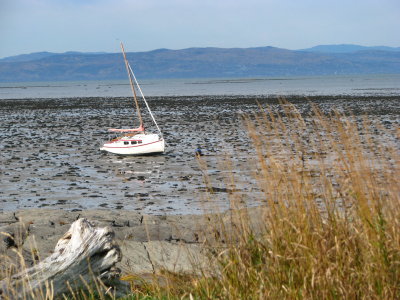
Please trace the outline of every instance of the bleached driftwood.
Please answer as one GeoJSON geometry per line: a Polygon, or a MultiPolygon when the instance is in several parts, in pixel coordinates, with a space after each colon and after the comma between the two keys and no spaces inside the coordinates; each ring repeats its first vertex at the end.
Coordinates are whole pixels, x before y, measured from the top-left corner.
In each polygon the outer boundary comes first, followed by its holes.
{"type": "Polygon", "coordinates": [[[36,298],[36,295],[49,293],[60,294],[70,291],[70,287],[77,288],[84,286],[89,283],[95,278],[107,278],[110,274],[110,270],[121,258],[120,251],[114,240],[114,233],[109,227],[101,228],[97,228],[88,220],[81,218],[73,223],[68,231],[58,242],[54,250],[53,254],[43,260],[34,266],[10,277],[0,281],[0,297],[15,299],[18,298],[24,298],[24,294],[29,298],[36,298]]]}

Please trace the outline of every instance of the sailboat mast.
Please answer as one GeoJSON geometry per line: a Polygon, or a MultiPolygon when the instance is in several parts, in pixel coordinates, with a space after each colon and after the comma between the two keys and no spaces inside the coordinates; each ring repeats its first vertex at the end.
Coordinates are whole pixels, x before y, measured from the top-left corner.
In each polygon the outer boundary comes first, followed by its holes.
{"type": "Polygon", "coordinates": [[[143,127],[143,123],[140,109],[135,90],[134,85],[132,78],[132,76],[129,69],[130,69],[129,63],[128,63],[124,49],[122,42],[120,43],[121,47],[125,63],[125,64],[129,79],[131,88],[133,93],[135,103],[140,123],[140,127],[143,127]]]}

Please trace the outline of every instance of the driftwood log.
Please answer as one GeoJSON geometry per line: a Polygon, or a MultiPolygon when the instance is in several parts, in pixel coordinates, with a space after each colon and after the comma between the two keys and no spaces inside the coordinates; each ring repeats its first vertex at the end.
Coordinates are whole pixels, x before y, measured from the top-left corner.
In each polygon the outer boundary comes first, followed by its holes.
{"type": "Polygon", "coordinates": [[[103,280],[111,279],[114,265],[121,259],[121,252],[114,239],[114,233],[109,227],[99,228],[86,219],[82,218],[74,222],[64,236],[60,239],[55,247],[53,254],[31,267],[0,281],[0,298],[10,299],[27,298],[41,298],[45,295],[57,295],[68,292],[74,289],[83,288],[87,287],[92,281],[100,279],[103,280]]]}

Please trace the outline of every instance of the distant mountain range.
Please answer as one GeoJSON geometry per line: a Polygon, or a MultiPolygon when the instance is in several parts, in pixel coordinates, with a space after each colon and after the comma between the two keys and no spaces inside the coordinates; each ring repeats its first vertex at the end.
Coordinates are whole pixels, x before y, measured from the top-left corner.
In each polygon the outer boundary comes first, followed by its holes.
{"type": "Polygon", "coordinates": [[[67,51],[69,52],[62,53],[42,52],[38,52],[27,54],[23,54],[14,56],[6,57],[2,59],[0,59],[0,62],[24,62],[37,60],[51,56],[60,55],[71,55],[78,54],[76,55],[84,54],[88,55],[93,54],[108,54],[105,52],[87,52],[67,51]]]}
{"type": "Polygon", "coordinates": [[[311,48],[303,49],[301,51],[317,52],[324,53],[350,53],[360,51],[372,50],[383,51],[400,51],[400,47],[375,46],[370,47],[357,45],[347,44],[341,44],[337,45],[321,45],[315,46],[311,48]]]}
{"type": "MultiPolygon", "coordinates": [[[[132,52],[126,54],[138,78],[206,78],[284,76],[305,76],[316,75],[400,73],[400,48],[380,46],[376,47],[367,47],[356,45],[321,45],[310,48],[298,50],[290,50],[272,47],[242,48],[191,48],[179,50],[160,49],[146,52],[132,52]]],[[[0,59],[0,82],[49,81],[126,79],[126,75],[121,53],[108,53],[100,52],[92,53],[70,52],[63,53],[37,52],[38,53],[24,54],[0,59]]]]}

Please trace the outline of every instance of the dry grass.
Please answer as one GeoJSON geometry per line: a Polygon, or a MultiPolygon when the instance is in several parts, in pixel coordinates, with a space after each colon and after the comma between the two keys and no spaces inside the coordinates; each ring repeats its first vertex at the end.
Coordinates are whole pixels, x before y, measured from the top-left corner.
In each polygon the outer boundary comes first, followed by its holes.
{"type": "MultiPolygon", "coordinates": [[[[290,103],[282,103],[283,114],[266,109],[259,113],[245,118],[252,144],[255,149],[255,159],[249,161],[254,167],[258,184],[263,193],[262,201],[266,208],[250,216],[241,210],[236,212],[235,225],[229,235],[235,237],[218,259],[222,276],[216,281],[205,281],[201,293],[203,297],[231,299],[299,298],[330,299],[334,298],[357,299],[363,298],[396,299],[400,297],[400,207],[398,151],[396,147],[396,132],[390,132],[366,119],[361,120],[336,113],[325,116],[316,107],[310,116],[303,118],[290,103]]],[[[238,208],[243,199],[232,197],[238,208]]],[[[229,179],[229,185],[235,180],[229,179]]]]}

